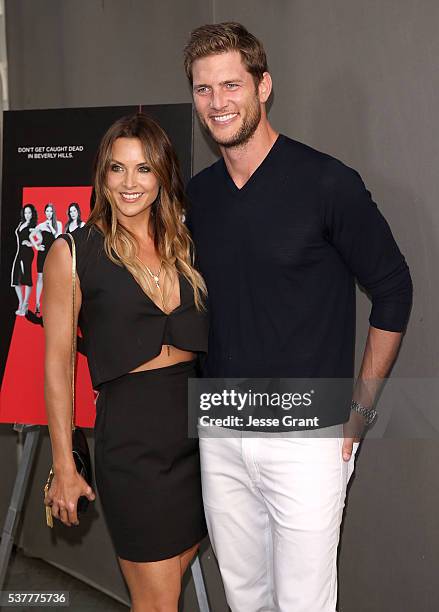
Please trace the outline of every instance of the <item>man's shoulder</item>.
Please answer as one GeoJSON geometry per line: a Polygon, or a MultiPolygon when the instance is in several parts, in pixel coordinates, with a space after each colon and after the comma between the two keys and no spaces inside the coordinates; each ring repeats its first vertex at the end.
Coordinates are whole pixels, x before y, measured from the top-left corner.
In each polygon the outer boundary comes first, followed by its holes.
{"type": "MultiPolygon", "coordinates": [[[[334,182],[346,180],[354,180],[359,178],[358,172],[333,155],[280,133],[279,149],[280,153],[277,157],[278,162],[284,166],[300,168],[308,177],[322,180],[328,186],[334,182]]],[[[186,189],[188,197],[193,203],[200,197],[205,197],[206,191],[213,190],[224,175],[223,171],[224,161],[220,157],[216,162],[205,168],[192,177],[188,183],[186,189]]]]}
{"type": "Polygon", "coordinates": [[[194,193],[199,190],[211,186],[218,176],[219,171],[220,167],[223,162],[222,158],[219,158],[218,160],[209,166],[200,171],[191,178],[188,183],[186,189],[188,193],[194,193]]]}
{"type": "Polygon", "coordinates": [[[283,148],[285,155],[293,160],[315,166],[317,168],[334,168],[336,172],[337,168],[346,167],[343,162],[327,152],[322,151],[300,141],[296,140],[282,134],[283,142],[283,148]]]}
{"type": "Polygon", "coordinates": [[[289,158],[296,166],[300,164],[302,169],[307,175],[312,175],[319,179],[324,188],[333,188],[335,184],[342,184],[356,186],[363,183],[360,175],[357,171],[335,156],[312,147],[299,141],[284,136],[285,142],[284,150],[289,158]]]}

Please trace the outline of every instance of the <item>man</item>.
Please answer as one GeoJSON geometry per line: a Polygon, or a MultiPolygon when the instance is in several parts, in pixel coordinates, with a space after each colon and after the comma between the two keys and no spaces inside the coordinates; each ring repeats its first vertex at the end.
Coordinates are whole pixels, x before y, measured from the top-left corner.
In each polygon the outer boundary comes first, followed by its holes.
{"type": "Polygon", "coordinates": [[[325,431],[340,430],[340,437],[254,436],[235,435],[200,439],[204,501],[211,542],[218,559],[229,605],[234,612],[280,611],[285,612],[335,612],[337,599],[336,556],[347,482],[352,472],[359,432],[374,416],[372,405],[380,381],[387,375],[395,358],[409,315],[412,292],[410,273],[387,225],[358,174],[337,160],[277,133],[267,120],[266,105],[273,87],[262,44],[239,23],[206,25],[193,31],[185,50],[185,66],[200,122],[219,146],[222,158],[190,180],[187,191],[191,205],[188,221],[194,238],[198,263],[208,287],[211,329],[205,375],[209,377],[272,377],[345,379],[354,377],[355,276],[372,299],[369,332],[353,400],[320,417],[325,431]]]}

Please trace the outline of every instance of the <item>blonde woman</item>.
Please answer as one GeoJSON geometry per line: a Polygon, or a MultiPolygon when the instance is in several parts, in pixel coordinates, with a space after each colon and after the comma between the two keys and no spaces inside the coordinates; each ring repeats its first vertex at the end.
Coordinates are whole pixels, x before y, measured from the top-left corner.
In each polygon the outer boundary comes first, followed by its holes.
{"type": "MultiPolygon", "coordinates": [[[[191,240],[182,219],[184,197],[177,159],[167,135],[155,122],[141,114],[116,121],[104,135],[97,156],[94,183],[96,202],[86,225],[73,233],[77,252],[77,301],[75,314],[83,334],[93,386],[99,391],[95,428],[95,460],[97,488],[118,558],[130,591],[134,612],[163,610],[177,612],[181,578],[206,533],[201,494],[198,445],[187,433],[187,379],[196,375],[196,356],[207,351],[207,316],[203,306],[205,283],[192,265],[191,240]]],[[[55,476],[44,503],[52,506],[52,514],[67,525],[77,524],[76,503],[81,494],[93,501],[95,493],[76,472],[71,454],[69,370],[71,307],[71,256],[67,235],[56,240],[47,257],[44,274],[46,353],[46,401],[55,476]]]]}

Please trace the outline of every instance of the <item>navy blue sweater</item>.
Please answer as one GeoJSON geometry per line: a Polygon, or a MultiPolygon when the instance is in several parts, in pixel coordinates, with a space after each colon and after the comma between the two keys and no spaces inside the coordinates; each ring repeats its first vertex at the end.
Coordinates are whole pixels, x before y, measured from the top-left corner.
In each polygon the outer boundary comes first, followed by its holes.
{"type": "Polygon", "coordinates": [[[339,161],[281,134],[265,159],[242,188],[238,190],[221,159],[192,178],[187,189],[189,203],[188,224],[194,239],[198,266],[206,281],[209,295],[210,333],[205,375],[211,377],[238,377],[349,378],[353,377],[355,329],[355,277],[370,296],[372,305],[369,321],[376,328],[398,332],[403,331],[408,321],[412,297],[412,284],[408,267],[392,235],[390,228],[366,189],[359,174],[339,161]]]}

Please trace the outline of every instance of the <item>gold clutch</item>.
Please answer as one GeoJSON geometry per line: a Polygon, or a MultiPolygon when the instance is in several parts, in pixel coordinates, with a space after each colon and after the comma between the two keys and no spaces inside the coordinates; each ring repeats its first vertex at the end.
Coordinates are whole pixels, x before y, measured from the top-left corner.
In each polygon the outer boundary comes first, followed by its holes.
{"type": "MultiPolygon", "coordinates": [[[[53,523],[52,510],[51,506],[45,506],[46,516],[46,523],[48,527],[53,528],[53,523]]],[[[44,492],[47,493],[49,490],[54,474],[53,470],[51,467],[49,474],[46,484],[44,488],[44,492]]]]}

